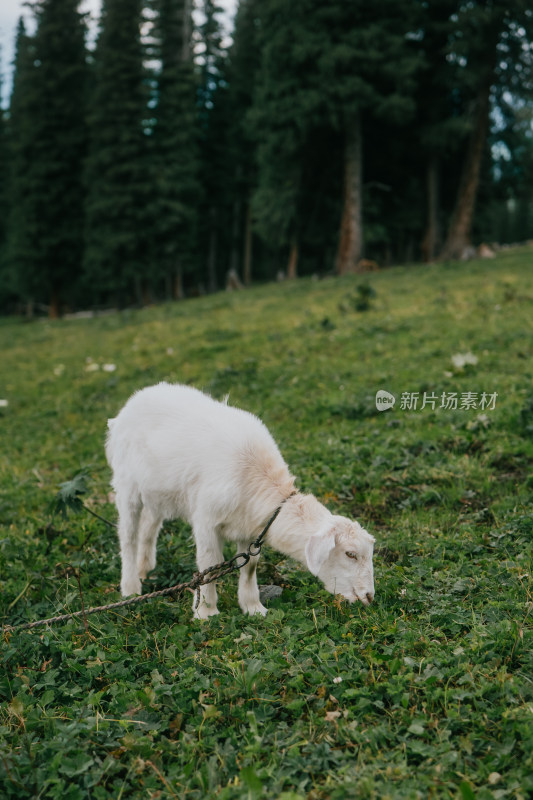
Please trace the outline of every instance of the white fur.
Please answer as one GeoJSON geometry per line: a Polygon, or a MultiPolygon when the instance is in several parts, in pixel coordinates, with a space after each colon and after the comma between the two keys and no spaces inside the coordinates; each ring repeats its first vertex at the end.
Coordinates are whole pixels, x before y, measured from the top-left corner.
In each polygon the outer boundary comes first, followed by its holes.
{"type": "MultiPolygon", "coordinates": [[[[222,540],[235,542],[238,551],[244,550],[257,536],[279,504],[286,501],[265,539],[270,546],[297,559],[322,581],[329,592],[341,594],[350,601],[370,602],[374,595],[372,556],[374,539],[357,523],[330,513],[314,496],[298,493],[289,498],[294,489],[294,481],[272,437],[262,422],[251,413],[220,403],[192,387],[162,383],[142,390],[132,396],[115,419],[109,420],[106,453],[112,471],[119,521],[119,535],[122,563],[122,595],[142,593],[141,581],[156,565],[156,540],[164,519],[184,518],[192,525],[196,545],[198,570],[202,570],[223,560],[222,540]],[[358,559],[347,557],[347,552],[355,554],[358,559]]],[[[266,610],[260,601],[256,575],[257,557],[239,572],[238,600],[243,612],[265,614],[266,610]]],[[[198,619],[218,614],[216,587],[213,583],[201,587],[199,604],[193,613],[198,619]]]]}

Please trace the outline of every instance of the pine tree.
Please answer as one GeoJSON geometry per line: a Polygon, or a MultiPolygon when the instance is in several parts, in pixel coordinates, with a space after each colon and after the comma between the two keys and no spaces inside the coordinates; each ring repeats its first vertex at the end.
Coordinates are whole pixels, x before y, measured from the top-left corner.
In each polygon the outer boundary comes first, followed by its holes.
{"type": "Polygon", "coordinates": [[[147,154],[147,143],[143,125],[146,115],[147,87],[143,65],[143,50],[140,33],[142,0],[104,0],[99,33],[92,69],[92,88],[88,118],[90,138],[86,172],[87,189],[86,208],[86,244],[84,264],[88,291],[95,287],[95,300],[101,302],[113,294],[121,305],[136,296],[139,303],[145,300],[150,273],[149,250],[151,216],[147,206],[151,191],[147,154]]]}
{"type": "MultiPolygon", "coordinates": [[[[395,0],[382,0],[378,6],[358,0],[348,3],[338,0],[325,4],[315,0],[304,0],[291,8],[282,0],[268,0],[262,11],[262,49],[261,82],[256,97],[257,133],[261,132],[259,151],[259,186],[255,196],[255,206],[259,228],[265,236],[290,246],[289,271],[294,273],[305,221],[302,211],[309,194],[309,170],[302,158],[317,131],[328,125],[331,132],[343,135],[343,168],[344,182],[340,230],[335,267],[339,273],[355,269],[363,249],[362,218],[362,179],[364,123],[368,117],[378,118],[394,124],[405,121],[413,110],[412,77],[417,67],[417,59],[407,45],[412,3],[399,7],[395,0]]],[[[335,164],[335,152],[323,154],[335,164]]]]}
{"type": "MultiPolygon", "coordinates": [[[[7,122],[4,108],[0,104],[0,309],[4,308],[9,297],[7,261],[7,222],[9,203],[9,166],[10,160],[9,156],[7,132],[7,122]]],[[[0,78],[0,98],[2,94],[2,82],[0,78]]]]}
{"type": "Polygon", "coordinates": [[[202,189],[198,229],[200,257],[206,264],[207,291],[213,292],[218,288],[222,267],[223,242],[227,229],[224,214],[227,170],[228,166],[226,158],[228,122],[227,115],[225,71],[226,53],[222,45],[222,34],[219,17],[222,10],[213,0],[201,0],[200,7],[203,21],[197,26],[199,79],[198,93],[200,182],[202,189]]]}
{"type": "Polygon", "coordinates": [[[413,92],[418,60],[408,45],[407,34],[411,31],[414,7],[412,2],[399,4],[393,0],[383,0],[377,5],[360,0],[346,4],[339,2],[328,6],[322,14],[322,25],[329,31],[330,41],[320,61],[322,83],[326,92],[329,85],[329,113],[333,119],[338,121],[344,136],[344,197],[336,264],[338,274],[355,270],[363,252],[362,205],[364,142],[364,122],[366,118],[379,120],[390,128],[406,122],[414,112],[413,92]]]}
{"type": "Polygon", "coordinates": [[[158,0],[156,9],[158,13],[155,31],[156,42],[155,54],[160,61],[160,71],[157,77],[157,105],[155,111],[156,124],[152,140],[152,166],[154,173],[154,233],[155,245],[153,256],[156,270],[165,282],[167,295],[178,299],[183,296],[183,276],[191,267],[196,222],[195,211],[199,196],[198,173],[195,80],[191,41],[192,25],[190,0],[158,0]]]}
{"type": "Polygon", "coordinates": [[[11,263],[22,293],[29,300],[47,301],[51,317],[59,316],[61,303],[72,294],[71,289],[79,277],[82,254],[83,228],[82,165],[85,152],[84,106],[86,65],[84,18],[78,11],[78,0],[42,0],[33,7],[37,17],[37,31],[33,40],[27,38],[21,22],[17,38],[16,71],[11,108],[11,136],[13,143],[14,178],[15,182],[13,195],[11,263]]]}
{"type": "Polygon", "coordinates": [[[21,17],[18,24],[15,47],[13,86],[10,101],[8,130],[11,160],[8,180],[10,199],[5,275],[7,288],[26,304],[27,311],[30,315],[40,288],[34,263],[34,254],[38,246],[35,230],[35,208],[33,188],[35,183],[34,172],[36,165],[33,155],[33,126],[37,113],[38,100],[36,86],[34,41],[27,34],[24,22],[21,17]]]}
{"type": "Polygon", "coordinates": [[[421,245],[422,256],[425,261],[433,261],[442,245],[443,219],[446,210],[442,190],[443,172],[449,175],[456,172],[456,153],[464,138],[466,129],[465,114],[466,108],[465,99],[459,87],[461,82],[457,64],[448,58],[449,44],[455,26],[454,19],[458,9],[460,0],[435,0],[429,4],[422,1],[417,4],[418,15],[416,28],[420,34],[413,43],[420,54],[421,65],[418,75],[415,95],[417,112],[415,119],[417,147],[417,155],[423,157],[426,207],[425,228],[421,245]]]}
{"type": "MultiPolygon", "coordinates": [[[[494,184],[489,201],[488,218],[475,227],[481,241],[497,241],[503,243],[512,243],[531,239],[533,232],[533,198],[531,190],[533,183],[533,105],[527,102],[525,97],[512,92],[499,90],[495,99],[497,104],[499,125],[490,138],[490,146],[497,155],[493,164],[494,184]]],[[[527,88],[520,85],[520,94],[527,88]]]]}
{"type": "Polygon", "coordinates": [[[86,62],[84,16],[78,12],[79,0],[41,0],[38,9],[38,26],[35,41],[36,57],[40,65],[37,72],[41,104],[34,145],[37,161],[42,168],[40,176],[42,197],[37,199],[38,207],[40,265],[46,276],[51,316],[58,316],[62,300],[69,296],[69,286],[78,280],[81,270],[83,239],[83,215],[82,170],[86,141],[85,122],[86,62]]]}
{"type": "Polygon", "coordinates": [[[301,157],[321,101],[319,91],[313,90],[315,68],[312,62],[317,50],[310,51],[315,41],[309,37],[309,15],[312,11],[309,1],[290,6],[283,0],[268,0],[261,7],[260,32],[261,60],[258,83],[254,93],[254,104],[250,117],[253,131],[257,142],[258,184],[252,200],[253,214],[257,230],[264,241],[275,247],[288,249],[287,275],[292,278],[297,274],[303,222],[301,208],[303,199],[302,180],[304,167],[301,157]]]}
{"type": "Polygon", "coordinates": [[[490,124],[491,98],[499,85],[511,88],[520,85],[530,93],[533,68],[529,44],[533,35],[533,18],[528,4],[521,0],[491,0],[491,2],[465,2],[460,4],[459,12],[455,17],[456,27],[455,36],[451,43],[449,58],[454,58],[463,65],[463,83],[470,95],[471,103],[470,127],[456,199],[441,257],[446,259],[462,257],[470,246],[476,201],[484,157],[487,152],[487,141],[490,124]]]}
{"type": "Polygon", "coordinates": [[[228,56],[227,80],[229,85],[227,97],[229,124],[227,159],[231,164],[231,173],[228,188],[232,203],[230,268],[238,273],[242,262],[242,272],[245,285],[250,285],[252,276],[252,254],[253,236],[251,207],[252,195],[257,181],[256,154],[256,143],[247,119],[253,104],[253,98],[261,59],[259,35],[261,0],[241,0],[236,13],[232,44],[228,56]]]}

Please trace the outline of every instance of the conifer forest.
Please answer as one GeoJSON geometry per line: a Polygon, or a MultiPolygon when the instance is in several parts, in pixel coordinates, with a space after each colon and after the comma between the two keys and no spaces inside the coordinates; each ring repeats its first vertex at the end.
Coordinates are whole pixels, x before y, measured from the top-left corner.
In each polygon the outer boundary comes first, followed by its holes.
{"type": "Polygon", "coordinates": [[[38,0],[31,5],[35,26],[18,23],[12,90],[0,117],[0,312],[59,315],[78,309],[132,306],[224,289],[228,274],[237,285],[300,275],[340,274],[396,264],[464,258],[473,247],[522,241],[533,238],[533,9],[527,0],[302,0],[240,0],[230,36],[222,30],[221,11],[213,0],[103,0],[95,41],[89,40],[87,20],[77,0],[38,0]]]}

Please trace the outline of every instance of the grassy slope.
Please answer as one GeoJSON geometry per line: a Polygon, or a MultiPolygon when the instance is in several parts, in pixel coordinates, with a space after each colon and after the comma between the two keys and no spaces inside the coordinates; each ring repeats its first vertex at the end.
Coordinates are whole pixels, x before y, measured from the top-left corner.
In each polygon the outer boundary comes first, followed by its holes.
{"type": "MultiPolygon", "coordinates": [[[[533,790],[533,710],[531,632],[533,393],[532,384],[532,251],[511,251],[492,262],[391,270],[369,278],[377,294],[371,311],[354,310],[358,278],[277,285],[86,321],[0,323],[2,386],[0,473],[2,528],[0,536],[0,611],[4,621],[20,621],[80,607],[77,587],[65,564],[79,568],[86,606],[117,599],[119,561],[113,532],[87,514],[51,521],[47,508],[59,484],[84,466],[91,475],[89,503],[102,514],[114,515],[107,498],[109,476],[102,449],[106,423],[134,389],[163,379],[188,382],[258,413],[273,432],[302,489],[314,492],[337,511],[355,516],[376,535],[382,551],[376,557],[376,602],[369,608],[339,604],[297,565],[269,550],[260,570],[260,582],[282,581],[286,588],[265,619],[242,617],[236,606],[235,579],[221,587],[221,615],[204,625],[190,620],[190,600],[152,602],[129,612],[90,617],[90,636],[79,622],[4,637],[0,675],[0,793],[2,797],[91,798],[278,798],[282,800],[403,797],[524,798],[533,790]],[[392,392],[499,392],[494,411],[400,410],[377,413],[373,397],[380,387],[392,392]],[[450,356],[470,350],[479,358],[478,365],[454,371],[450,356]],[[88,357],[98,364],[115,363],[116,372],[86,371],[88,357]]],[[[160,536],[157,586],[189,577],[195,564],[187,527],[175,522],[160,536]]]]}

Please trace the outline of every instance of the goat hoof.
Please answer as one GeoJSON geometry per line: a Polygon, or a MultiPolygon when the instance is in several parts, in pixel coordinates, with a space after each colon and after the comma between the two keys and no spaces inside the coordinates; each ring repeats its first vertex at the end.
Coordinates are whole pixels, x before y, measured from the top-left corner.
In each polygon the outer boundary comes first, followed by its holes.
{"type": "Polygon", "coordinates": [[[259,614],[263,616],[267,615],[267,608],[263,606],[259,601],[258,603],[249,605],[245,608],[243,610],[245,614],[252,615],[259,614]]]}
{"type": "Polygon", "coordinates": [[[145,580],[148,574],[155,569],[156,564],[154,559],[143,561],[139,563],[137,568],[138,574],[141,580],[145,580]]]}
{"type": "Polygon", "coordinates": [[[203,620],[207,619],[212,616],[219,614],[218,608],[216,607],[213,608],[206,605],[207,604],[202,604],[199,608],[195,609],[194,614],[195,619],[203,620]]]}
{"type": "Polygon", "coordinates": [[[142,594],[142,587],[140,579],[132,579],[134,580],[123,581],[121,584],[121,592],[122,596],[126,597],[130,595],[138,595],[142,594]]]}

